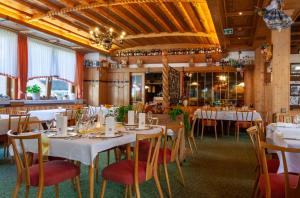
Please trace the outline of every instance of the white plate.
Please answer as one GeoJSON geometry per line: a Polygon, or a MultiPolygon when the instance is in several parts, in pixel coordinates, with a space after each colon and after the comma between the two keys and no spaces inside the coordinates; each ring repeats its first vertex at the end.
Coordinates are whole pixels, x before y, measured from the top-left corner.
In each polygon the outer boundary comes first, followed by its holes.
{"type": "Polygon", "coordinates": [[[60,134],[52,134],[47,137],[51,138],[64,138],[73,137],[77,136],[77,133],[67,133],[66,135],[60,134]]]}
{"type": "Polygon", "coordinates": [[[148,127],[140,128],[138,127],[132,130],[148,130],[152,129],[152,127],[148,127]]]}
{"type": "Polygon", "coordinates": [[[101,134],[95,134],[90,136],[90,138],[114,138],[123,136],[124,135],[120,132],[114,132],[116,133],[108,134],[103,133],[101,134]]]}

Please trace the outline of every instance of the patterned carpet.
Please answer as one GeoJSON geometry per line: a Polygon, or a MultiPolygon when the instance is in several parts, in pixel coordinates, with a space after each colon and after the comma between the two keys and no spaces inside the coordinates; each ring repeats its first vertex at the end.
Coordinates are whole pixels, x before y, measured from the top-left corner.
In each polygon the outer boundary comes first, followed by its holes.
{"type": "MultiPolygon", "coordinates": [[[[174,197],[205,198],[246,198],[251,196],[254,180],[255,157],[247,136],[243,134],[239,143],[236,142],[232,136],[225,136],[217,141],[212,137],[204,137],[203,141],[196,139],[198,147],[198,152],[193,156],[189,157],[183,165],[183,171],[186,181],[186,185],[184,188],[179,182],[175,164],[169,165],[169,173],[171,181],[171,185],[174,197]]],[[[0,198],[9,198],[14,188],[15,182],[15,165],[11,162],[0,159],[0,198]]],[[[109,182],[106,189],[105,197],[124,197],[124,187],[120,185],[109,182]]],[[[141,197],[159,197],[153,180],[141,185],[141,197]]],[[[60,196],[65,198],[76,197],[76,193],[73,188],[70,181],[60,184],[60,196]]],[[[88,167],[82,165],[81,170],[81,188],[83,197],[87,197],[88,181],[88,167]]],[[[44,197],[55,197],[54,187],[47,187],[44,192],[44,197]]],[[[162,173],[160,179],[165,195],[167,197],[167,192],[165,180],[162,173]]],[[[101,182],[95,184],[95,197],[99,197],[99,193],[101,182]]],[[[100,158],[102,165],[106,164],[106,155],[102,155],[100,158]]],[[[36,189],[31,188],[30,193],[30,197],[35,197],[36,189]]],[[[24,185],[22,187],[18,197],[24,197],[24,185]]],[[[0,149],[0,155],[2,158],[2,149],[0,149]]]]}

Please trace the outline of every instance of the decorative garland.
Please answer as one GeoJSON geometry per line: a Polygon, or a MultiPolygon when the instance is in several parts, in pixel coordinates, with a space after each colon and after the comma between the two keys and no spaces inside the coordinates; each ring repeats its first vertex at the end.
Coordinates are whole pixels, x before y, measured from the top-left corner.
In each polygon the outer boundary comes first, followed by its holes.
{"type": "MultiPolygon", "coordinates": [[[[168,55],[185,55],[202,54],[221,53],[224,51],[220,48],[198,48],[190,49],[184,48],[180,48],[178,49],[171,49],[167,51],[168,55]]],[[[151,50],[129,50],[119,51],[114,55],[117,57],[140,56],[157,56],[162,55],[162,51],[164,50],[157,49],[153,49],[151,50]]]]}

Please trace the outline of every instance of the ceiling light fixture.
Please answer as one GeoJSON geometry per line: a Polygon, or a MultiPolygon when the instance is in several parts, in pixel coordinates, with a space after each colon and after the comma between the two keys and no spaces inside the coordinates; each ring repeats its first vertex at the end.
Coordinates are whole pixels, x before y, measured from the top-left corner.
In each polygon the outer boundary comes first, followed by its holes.
{"type": "Polygon", "coordinates": [[[241,16],[242,14],[243,16],[243,12],[242,12],[237,13],[241,16]]]}
{"type": "MultiPolygon", "coordinates": [[[[121,32],[120,36],[116,39],[115,38],[116,33],[115,33],[113,28],[111,27],[103,32],[97,27],[93,30],[90,30],[90,40],[92,44],[97,44],[95,45],[101,46],[107,50],[110,50],[112,46],[113,42],[113,40],[118,40],[121,43],[119,44],[123,44],[124,37],[126,36],[126,32],[124,31],[121,32]]],[[[111,1],[108,1],[107,6],[108,12],[108,16],[111,16],[110,15],[110,9],[109,2],[111,1]]],[[[108,18],[109,21],[109,17],[108,18]]]]}

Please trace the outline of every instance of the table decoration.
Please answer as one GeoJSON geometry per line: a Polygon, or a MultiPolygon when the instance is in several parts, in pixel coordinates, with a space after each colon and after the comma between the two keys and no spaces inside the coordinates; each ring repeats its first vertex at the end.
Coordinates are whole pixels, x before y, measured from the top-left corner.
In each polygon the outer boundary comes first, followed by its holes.
{"type": "Polygon", "coordinates": [[[145,113],[139,113],[139,120],[138,124],[139,122],[138,128],[140,129],[144,129],[145,127],[145,113]]]}

